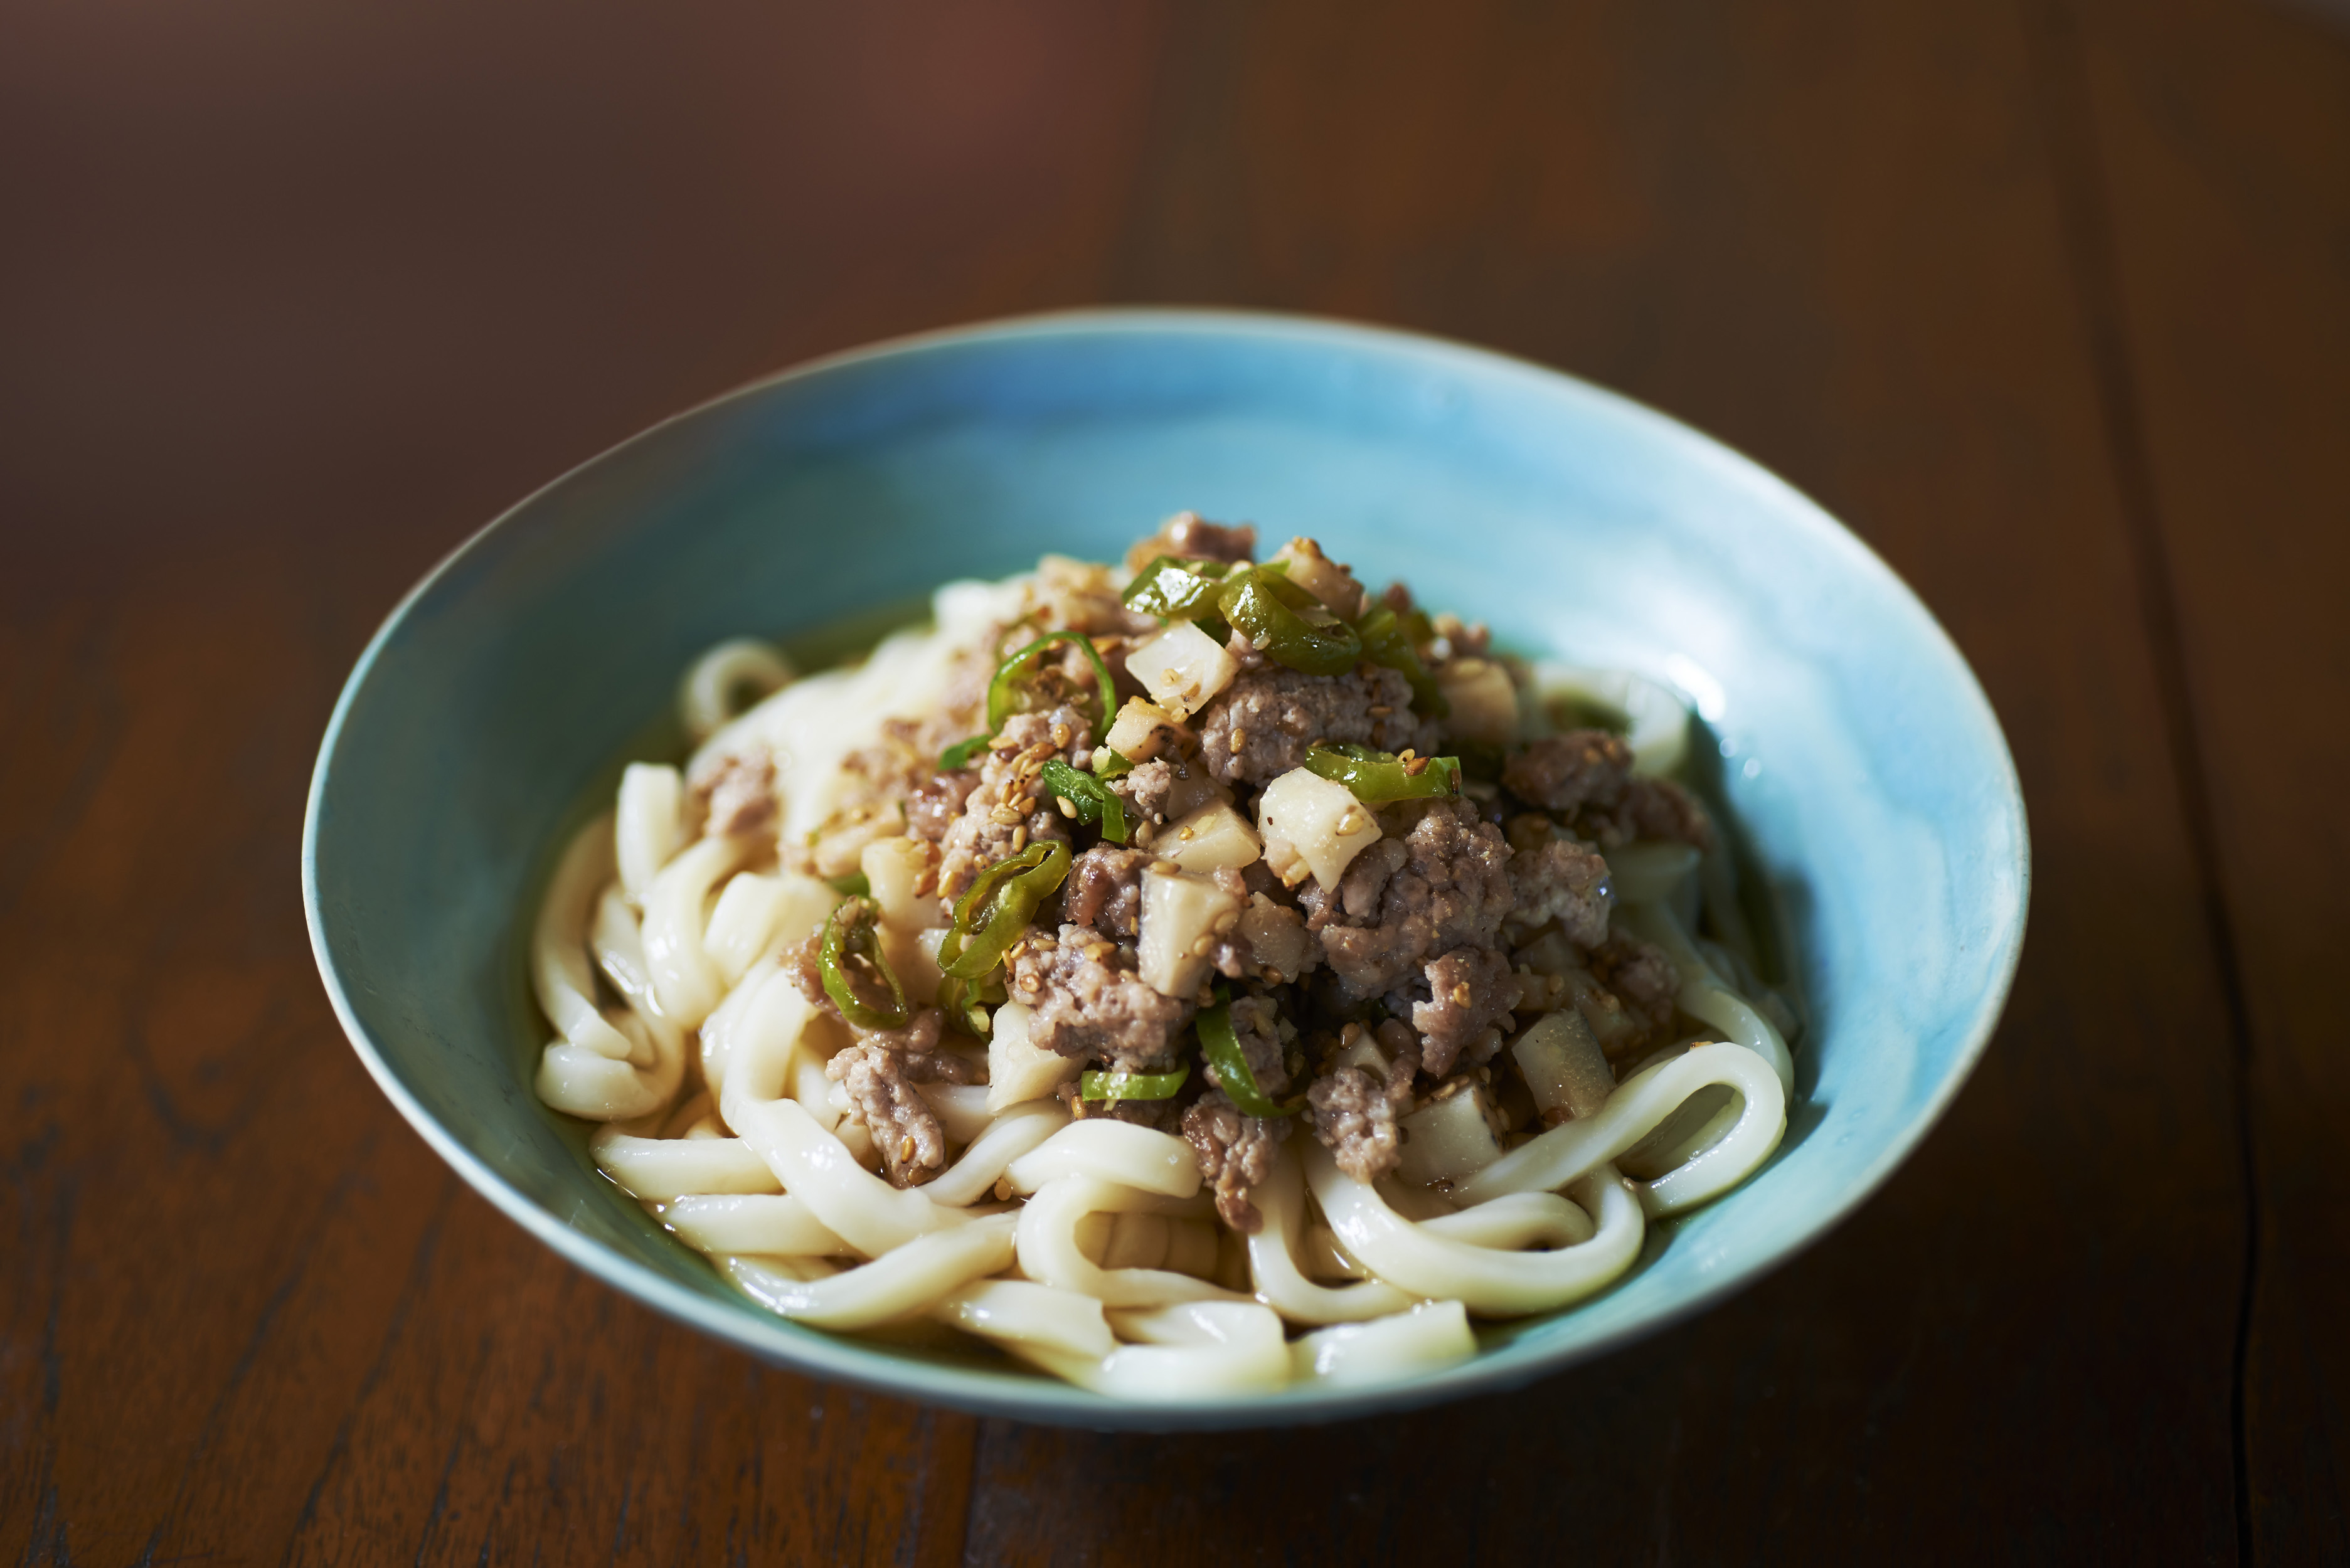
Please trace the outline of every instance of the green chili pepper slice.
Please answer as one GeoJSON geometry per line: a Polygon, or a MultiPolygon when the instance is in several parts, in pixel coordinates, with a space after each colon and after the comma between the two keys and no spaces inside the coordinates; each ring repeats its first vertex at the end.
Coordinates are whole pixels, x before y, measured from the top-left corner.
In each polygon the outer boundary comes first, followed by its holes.
{"type": "Polygon", "coordinates": [[[913,1013],[899,981],[881,952],[875,926],[877,908],[864,898],[846,898],[827,919],[819,950],[819,974],[824,990],[848,1023],[859,1028],[880,1031],[900,1029],[910,1022],[913,1013]],[[891,1001],[887,1008],[876,1006],[859,995],[851,981],[851,966],[873,971],[887,984],[891,1001]]]}
{"type": "Polygon", "coordinates": [[[1061,885],[1072,861],[1067,845],[1055,839],[1034,842],[1025,849],[983,870],[956,904],[948,933],[941,940],[939,956],[942,974],[957,980],[980,981],[997,966],[1013,941],[1027,928],[1038,905],[1061,885]]]}
{"type": "Polygon", "coordinates": [[[1435,757],[1413,760],[1426,764],[1417,769],[1392,754],[1351,743],[1336,743],[1309,747],[1304,765],[1317,775],[1347,785],[1364,804],[1377,805],[1402,799],[1450,797],[1460,794],[1461,763],[1456,757],[1435,757]]]}
{"type": "Polygon", "coordinates": [[[1104,837],[1121,844],[1127,842],[1128,833],[1122,800],[1099,779],[1081,773],[1056,758],[1043,763],[1039,780],[1049,793],[1070,803],[1081,823],[1099,826],[1104,837]]]}
{"type": "Polygon", "coordinates": [[[967,767],[974,757],[986,749],[993,737],[991,733],[971,737],[946,748],[940,756],[940,768],[943,771],[952,772],[967,767]]]}
{"type": "Polygon", "coordinates": [[[1161,1100],[1172,1097],[1187,1081],[1191,1068],[1185,1063],[1171,1072],[1154,1074],[1097,1070],[1083,1072],[1080,1081],[1080,1096],[1088,1101],[1161,1100]]]}
{"type": "Polygon", "coordinates": [[[976,982],[951,977],[943,978],[937,992],[937,1005],[945,1012],[948,1023],[983,1040],[992,1038],[993,1020],[989,1008],[1005,1002],[1007,994],[1001,982],[999,971],[976,982]]]}
{"type": "Polygon", "coordinates": [[[1161,555],[1135,576],[1121,598],[1129,608],[1165,619],[1192,620],[1214,613],[1216,597],[1231,567],[1223,562],[1161,555]]]}
{"type": "Polygon", "coordinates": [[[1136,764],[1123,754],[1105,746],[1097,746],[1094,751],[1091,764],[1095,773],[1103,779],[1114,779],[1133,772],[1136,764]]]}
{"type": "Polygon", "coordinates": [[[1448,716],[1450,704],[1419,658],[1407,628],[1391,607],[1381,605],[1356,622],[1365,659],[1404,674],[1412,690],[1412,711],[1429,718],[1448,716]]]}
{"type": "Polygon", "coordinates": [[[869,896],[871,890],[868,878],[860,871],[826,879],[828,886],[846,898],[860,898],[869,896]]]}
{"type": "Polygon", "coordinates": [[[1322,625],[1307,619],[1299,610],[1317,602],[1284,576],[1262,568],[1250,568],[1228,578],[1216,601],[1225,619],[1263,654],[1284,666],[1310,675],[1334,676],[1345,673],[1363,656],[1363,642],[1354,628],[1340,620],[1322,625]],[[1305,602],[1295,606],[1288,602],[1293,596],[1305,602]]]}
{"type": "Polygon", "coordinates": [[[1217,1004],[1199,1013],[1195,1023],[1203,1054],[1212,1070],[1217,1085],[1243,1114],[1263,1118],[1277,1118],[1295,1114],[1306,1102],[1302,1095],[1285,1106],[1274,1101],[1263,1093],[1240,1045],[1231,1020],[1227,990],[1220,985],[1216,988],[1217,1004]]]}
{"type": "Polygon", "coordinates": [[[1115,687],[1109,668],[1088,636],[1066,630],[1046,633],[1006,659],[989,684],[986,712],[992,734],[1000,732],[1006,722],[1018,711],[1019,691],[1038,656],[1054,645],[1069,642],[1081,649],[1094,667],[1097,680],[1094,725],[1097,733],[1105,732],[1115,687]]]}

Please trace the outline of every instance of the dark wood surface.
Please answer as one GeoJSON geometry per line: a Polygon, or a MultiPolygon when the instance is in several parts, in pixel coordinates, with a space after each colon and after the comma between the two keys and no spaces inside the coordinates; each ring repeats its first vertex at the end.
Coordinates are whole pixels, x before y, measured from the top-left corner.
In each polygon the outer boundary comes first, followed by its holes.
{"type": "Polygon", "coordinates": [[[0,47],[0,1562],[553,1562],[2320,1561],[2350,1559],[2350,1179],[2339,1158],[2350,1069],[2337,1015],[2350,924],[2350,31],[2320,1],[2028,0],[2004,5],[899,5],[862,6],[229,3],[17,7],[0,47]],[[562,1265],[450,1177],[377,1093],[338,1036],[303,938],[295,862],[306,774],[337,687],[376,621],[441,552],[534,484],[671,410],[797,358],[894,332],[1057,304],[1227,301],[1353,316],[1490,342],[1619,387],[1727,438],[1822,499],[1912,581],[1971,659],[2006,726],[2031,806],[2037,877],[2024,966],[1999,1038],[1944,1124],[1879,1197],[1814,1250],[1710,1315],[1515,1396],[1307,1433],[1110,1439],[929,1411],[767,1371],[639,1310],[562,1265]]]}

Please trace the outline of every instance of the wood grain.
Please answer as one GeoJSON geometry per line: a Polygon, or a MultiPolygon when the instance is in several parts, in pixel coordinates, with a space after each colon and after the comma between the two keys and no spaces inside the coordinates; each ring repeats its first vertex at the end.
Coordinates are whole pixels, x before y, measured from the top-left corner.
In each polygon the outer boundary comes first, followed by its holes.
{"type": "Polygon", "coordinates": [[[2257,1557],[2275,1561],[2350,1560],[2350,1358],[2338,1332],[2350,1316],[2350,1181],[2339,1161],[2338,1108],[2350,1101],[2350,1062],[2337,1043],[2341,935],[2350,928],[2350,840],[2337,800],[2350,750],[2338,717],[2350,689],[2350,642],[2338,589],[2350,572],[2350,32],[2328,29],[2319,14],[2179,4],[2147,8],[2086,5],[2079,31],[2111,235],[2113,311],[2121,328],[2148,508],[2175,583],[2189,706],[2210,794],[2214,878],[2241,970],[2249,1031],[2250,1128],[2262,1216],[2243,1355],[2246,1476],[2257,1557]]]}
{"type": "Polygon", "coordinates": [[[2350,1281],[2327,1116],[2350,1086],[2326,1026],[2349,851],[2331,804],[2350,659],[2338,620],[2350,355],[2350,51],[2306,14],[2185,0],[1896,7],[1820,0],[1730,13],[1635,4],[993,5],[332,7],[240,0],[26,11],[0,63],[0,1561],[1341,1561],[1595,1559],[2283,1560],[2345,1553],[2342,1350],[2350,1281]],[[334,691],[375,622],[431,561],[518,493],[661,414],[791,358],[903,329],[1096,299],[1228,302],[1359,316],[1484,341],[1609,382],[1722,435],[1823,499],[1915,584],[1983,677],[2024,777],[2039,873],[2023,971],[1998,1041],[1944,1125],[1879,1197],[1809,1254],[1707,1317],[1518,1395],[1308,1433],[1118,1439],[972,1420],[810,1384],[726,1354],[574,1274],[456,1183],[389,1108],[341,1041],[311,968],[294,883],[303,787],[334,691]]]}

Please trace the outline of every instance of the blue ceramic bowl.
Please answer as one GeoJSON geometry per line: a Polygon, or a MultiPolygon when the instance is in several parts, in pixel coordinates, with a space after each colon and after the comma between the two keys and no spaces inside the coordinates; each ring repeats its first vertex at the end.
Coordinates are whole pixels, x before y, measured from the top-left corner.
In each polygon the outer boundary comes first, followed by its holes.
{"type": "Polygon", "coordinates": [[[814,363],[673,419],[552,483],[471,539],[412,592],[376,635],[341,695],[317,759],[303,846],[306,907],[317,961],[345,1030],[386,1093],[442,1157],[522,1226],[619,1291],[761,1357],[802,1372],[975,1410],[1102,1428],[1207,1428],[1327,1419],[1514,1386],[1627,1343],[1726,1296],[1794,1254],[1866,1199],[1929,1130],[1992,1032],[2021,950],[2029,874],[2024,808],[1998,724],[1968,667],[1928,612],[1877,558],[1814,504],[1752,462],[1661,415],[1556,373],[1442,341],[1311,320],[1223,313],[1125,311],[1052,316],[920,337],[814,363]],[[920,596],[945,578],[1019,570],[1050,549],[1107,559],[1180,508],[1321,537],[1375,581],[1403,575],[1425,601],[1484,619],[1518,649],[1670,676],[1694,696],[1720,742],[1727,794],[1784,908],[1810,1019],[1787,1140],[1766,1169],[1714,1205],[1653,1231],[1641,1262],[1609,1292],[1564,1313],[1492,1330],[1475,1359],[1399,1385],[1167,1407],[1118,1405],[990,1357],[889,1348],[782,1322],[740,1297],[595,1173],[579,1127],[543,1109],[529,1086],[543,1035],[524,984],[527,912],[559,835],[666,710],[684,664],[723,637],[800,631],[920,596]]]}

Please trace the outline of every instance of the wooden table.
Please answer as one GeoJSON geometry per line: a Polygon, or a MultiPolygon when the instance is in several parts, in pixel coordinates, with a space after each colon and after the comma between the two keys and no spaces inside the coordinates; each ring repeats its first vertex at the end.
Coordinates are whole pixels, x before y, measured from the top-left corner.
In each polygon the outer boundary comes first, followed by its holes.
{"type": "Polygon", "coordinates": [[[11,1563],[498,1561],[2339,1561],[2350,1553],[2349,1054],[2337,1008],[2350,926],[2350,29],[2338,1],[2019,0],[2013,5],[1107,5],[813,6],[244,2],[16,8],[0,68],[0,1558],[11,1563]],[[2029,795],[2039,875],[2024,965],[2000,1037],[1943,1126],[1877,1199],[1810,1253],[1704,1318],[1523,1393],[1357,1427],[1215,1438],[1103,1438],[925,1410],[761,1369],[577,1275],[460,1185],[396,1116],[344,1045],[310,963],[296,893],[296,841],[308,765],[337,688],[369,631],[414,576],[507,501],[659,416],[788,360],[894,332],[1065,303],[1219,301],[1379,319],[1503,347],[1627,390],[1728,439],[1822,499],[1913,582],[1971,659],[2005,723],[2029,795]]]}

